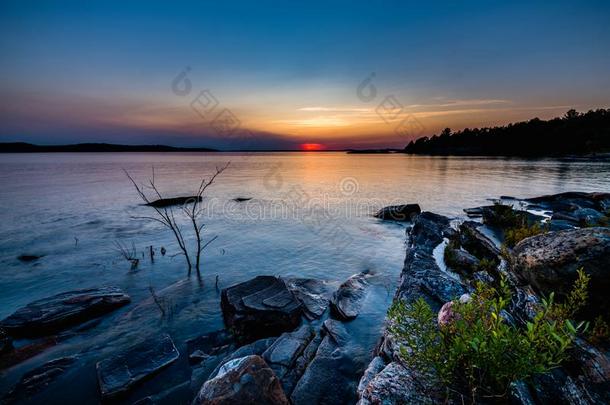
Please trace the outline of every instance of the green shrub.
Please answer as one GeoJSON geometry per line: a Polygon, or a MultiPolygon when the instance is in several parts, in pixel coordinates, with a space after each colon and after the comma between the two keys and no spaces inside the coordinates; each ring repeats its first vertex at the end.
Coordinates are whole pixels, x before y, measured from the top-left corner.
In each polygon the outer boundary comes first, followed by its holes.
{"type": "MultiPolygon", "coordinates": [[[[442,327],[437,327],[437,315],[424,300],[420,299],[408,304],[402,301],[395,302],[389,310],[390,331],[402,344],[399,354],[403,362],[425,374],[435,375],[449,387],[475,402],[480,399],[505,395],[510,383],[540,373],[544,373],[557,366],[566,358],[566,351],[571,345],[578,331],[585,329],[583,322],[576,326],[564,315],[576,312],[569,306],[575,304],[568,299],[563,305],[555,303],[552,295],[542,303],[534,319],[523,328],[511,325],[504,320],[503,314],[511,298],[510,291],[503,278],[498,289],[479,283],[469,302],[463,303],[456,301],[452,302],[453,321],[442,327]]],[[[581,272],[574,290],[581,291],[575,294],[580,298],[588,285],[588,278],[581,272]]]]}
{"type": "Polygon", "coordinates": [[[547,230],[542,228],[538,223],[536,223],[530,226],[524,223],[519,226],[507,229],[505,233],[504,240],[505,244],[512,248],[523,239],[543,233],[546,233],[547,230]]]}

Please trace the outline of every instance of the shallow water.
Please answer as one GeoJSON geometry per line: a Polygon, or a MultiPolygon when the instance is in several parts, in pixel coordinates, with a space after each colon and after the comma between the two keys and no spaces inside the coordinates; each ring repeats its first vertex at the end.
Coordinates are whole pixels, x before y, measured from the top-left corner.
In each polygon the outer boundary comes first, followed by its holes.
{"type": "MultiPolygon", "coordinates": [[[[60,355],[79,354],[78,364],[34,400],[51,402],[97,400],[94,363],[125,345],[164,331],[169,332],[182,352],[185,340],[223,327],[215,281],[218,274],[220,289],[263,273],[287,277],[313,277],[339,283],[355,273],[368,269],[376,273],[362,314],[347,326],[363,358],[368,357],[380,332],[383,316],[392,296],[404,258],[405,225],[377,220],[371,215],[384,205],[417,202],[425,209],[454,217],[463,215],[462,208],[489,203],[487,199],[506,195],[525,197],[568,191],[610,191],[610,161],[589,159],[535,160],[490,158],[414,157],[399,155],[350,155],[343,153],[175,153],[120,153],[112,154],[28,154],[0,155],[0,319],[31,301],[64,291],[100,285],[117,285],[132,296],[132,304],[103,318],[100,324],[73,337],[62,340],[60,344],[1,375],[0,395],[27,370],[60,355]],[[230,160],[231,165],[210,189],[205,202],[205,238],[218,237],[205,252],[202,267],[202,280],[187,276],[183,258],[179,256],[170,232],[154,222],[133,218],[150,214],[151,209],[143,206],[122,169],[127,170],[139,182],[146,182],[154,165],[156,184],[167,196],[193,193],[203,177],[230,160]],[[154,264],[146,254],[134,272],[113,246],[116,241],[135,245],[140,255],[151,245],[157,250],[154,264]],[[149,294],[150,285],[171,304],[173,317],[162,319],[149,294]],[[37,262],[23,263],[16,258],[21,254],[44,255],[37,262]],[[236,203],[235,197],[252,197],[251,201],[236,203]],[[162,245],[169,251],[164,257],[158,252],[162,245]]],[[[188,367],[180,363],[160,375],[133,396],[152,393],[188,380],[188,367]]]]}

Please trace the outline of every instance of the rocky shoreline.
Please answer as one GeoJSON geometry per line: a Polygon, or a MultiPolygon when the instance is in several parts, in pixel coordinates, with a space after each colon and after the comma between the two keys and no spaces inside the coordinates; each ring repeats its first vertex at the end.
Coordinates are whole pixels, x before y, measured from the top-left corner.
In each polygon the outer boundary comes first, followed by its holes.
{"type": "MultiPolygon", "coordinates": [[[[432,375],[404,364],[398,350],[405,345],[391,334],[389,318],[368,364],[355,354],[347,323],[359,316],[373,275],[366,271],[352,276],[337,288],[322,280],[260,276],[222,290],[220,304],[226,328],[176,344],[168,333],[150,337],[96,363],[96,372],[102,402],[224,404],[257,403],[276,404],[342,404],[463,403],[466,399],[452,392],[432,375]],[[162,370],[180,362],[187,363],[189,377],[171,389],[141,398],[130,396],[136,386],[144,384],[162,370]]],[[[496,285],[502,276],[509,282],[514,297],[505,316],[506,322],[519,326],[531,319],[542,296],[552,291],[563,295],[574,280],[578,269],[584,268],[591,278],[590,301],[586,316],[607,315],[610,301],[606,295],[610,281],[610,229],[607,222],[610,205],[610,193],[564,193],[525,200],[503,197],[501,204],[465,209],[466,215],[482,221],[460,221],[430,212],[422,212],[417,204],[387,207],[376,214],[379,219],[409,222],[404,265],[393,300],[411,302],[421,298],[438,314],[453,301],[473,291],[476,281],[496,285]],[[521,235],[515,246],[506,246],[518,231],[521,235]],[[516,218],[523,228],[513,228],[516,218]]],[[[107,287],[63,293],[31,303],[0,322],[0,360],[6,365],[16,364],[23,356],[23,349],[13,347],[12,341],[25,335],[58,337],[68,336],[92,325],[101,317],[130,302],[130,297],[117,288],[107,287]]],[[[547,374],[541,374],[528,381],[516,381],[506,395],[488,403],[536,404],[553,403],[580,404],[610,404],[610,348],[606,341],[593,343],[579,337],[570,351],[569,361],[547,374]]],[[[21,402],[41,391],[72,366],[77,357],[65,357],[53,360],[25,374],[12,391],[2,398],[3,403],[21,402]]]]}

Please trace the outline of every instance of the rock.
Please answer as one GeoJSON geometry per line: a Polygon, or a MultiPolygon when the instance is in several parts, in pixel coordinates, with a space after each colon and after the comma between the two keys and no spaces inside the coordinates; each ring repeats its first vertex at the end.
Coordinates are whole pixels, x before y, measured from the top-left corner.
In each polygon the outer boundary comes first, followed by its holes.
{"type": "Polygon", "coordinates": [[[573,222],[565,220],[551,219],[549,222],[549,231],[557,231],[569,229],[572,229],[576,226],[573,222]]]}
{"type": "Polygon", "coordinates": [[[375,217],[386,220],[403,221],[411,221],[412,217],[413,216],[421,213],[421,207],[417,204],[407,204],[403,205],[388,206],[383,208],[376,213],[375,217]]]}
{"type": "Polygon", "coordinates": [[[33,302],[22,308],[0,322],[0,327],[4,328],[9,334],[14,336],[33,337],[56,332],[65,328],[105,314],[130,302],[130,297],[121,290],[115,287],[101,287],[67,292],[33,302]]]}
{"type": "Polygon", "coordinates": [[[288,397],[291,395],[296,385],[315,356],[320,345],[323,339],[323,334],[319,330],[310,341],[300,355],[296,359],[292,367],[281,380],[284,391],[288,397]]]}
{"type": "Polygon", "coordinates": [[[356,399],[356,384],[358,371],[362,365],[358,363],[352,351],[345,347],[349,336],[340,321],[328,319],[323,326],[326,333],[317,349],[315,356],[308,366],[296,385],[291,395],[291,400],[294,405],[325,404],[353,404],[356,399]]]}
{"type": "Polygon", "coordinates": [[[432,250],[442,242],[445,235],[450,228],[449,224],[450,224],[449,218],[429,212],[424,212],[414,218],[412,227],[409,233],[409,242],[411,245],[423,248],[432,252],[432,250]]]}
{"type": "Polygon", "coordinates": [[[438,313],[437,318],[438,325],[442,327],[447,325],[451,323],[455,320],[455,314],[452,309],[454,302],[450,301],[443,305],[438,313]]]}
{"type": "Polygon", "coordinates": [[[102,360],[96,364],[97,375],[101,393],[103,398],[110,398],[125,392],[129,390],[133,385],[150,376],[177,360],[180,355],[169,335],[165,334],[151,339],[135,345],[112,357],[102,360]]]}
{"type": "Polygon", "coordinates": [[[482,217],[483,213],[483,211],[482,207],[474,207],[472,208],[466,208],[462,210],[467,214],[467,216],[470,218],[477,218],[482,217]]]}
{"type": "Polygon", "coordinates": [[[252,197],[237,197],[233,199],[233,201],[238,202],[244,202],[248,201],[252,199],[252,197]]]}
{"type": "Polygon", "coordinates": [[[376,355],[369,364],[359,382],[357,390],[359,398],[361,398],[364,391],[367,387],[372,379],[378,374],[385,368],[386,364],[382,357],[376,355]]]}
{"type": "Polygon", "coordinates": [[[523,381],[517,381],[510,384],[508,396],[509,396],[509,401],[511,405],[537,405],[531,393],[527,384],[523,381]]]}
{"type": "Polygon", "coordinates": [[[182,196],[184,197],[165,198],[159,199],[146,204],[145,205],[154,207],[158,208],[162,208],[171,206],[176,205],[182,205],[192,203],[196,201],[201,202],[203,198],[200,196],[182,196]]]}
{"type": "Polygon", "coordinates": [[[300,324],[302,311],[300,303],[287,287],[284,281],[272,276],[259,276],[250,280],[222,290],[221,297],[221,306],[225,323],[239,342],[250,342],[261,338],[278,335],[284,332],[293,330],[300,324]]]}
{"type": "Polygon", "coordinates": [[[295,278],[286,280],[286,284],[289,289],[301,304],[305,316],[310,320],[319,318],[325,311],[329,304],[330,298],[333,292],[331,286],[327,283],[323,281],[315,279],[299,278],[295,278]]]}
{"type": "Polygon", "coordinates": [[[500,251],[494,243],[477,228],[481,225],[480,224],[472,221],[465,221],[460,226],[460,239],[461,245],[479,259],[485,259],[494,261],[498,261],[500,255],[500,251]]]}
{"type": "Polygon", "coordinates": [[[43,255],[23,254],[19,256],[18,255],[17,259],[23,262],[30,262],[35,261],[43,257],[43,255]]]}
{"type": "Polygon", "coordinates": [[[605,220],[606,216],[600,212],[594,209],[590,208],[579,208],[571,213],[572,216],[576,218],[579,223],[585,225],[589,224],[596,225],[605,220]]]}
{"type": "Polygon", "coordinates": [[[358,405],[387,404],[425,404],[444,403],[444,398],[441,385],[436,381],[428,376],[418,378],[415,372],[406,368],[397,362],[391,362],[378,374],[371,380],[362,392],[358,405]]]}
{"type": "Polygon", "coordinates": [[[526,199],[525,201],[531,202],[551,210],[554,211],[572,211],[579,208],[592,208],[600,211],[604,211],[604,206],[610,199],[610,193],[596,193],[574,192],[567,192],[553,195],[547,195],[539,197],[526,199]]]}
{"type": "Polygon", "coordinates": [[[7,334],[5,330],[1,329],[0,330],[0,355],[7,353],[13,350],[12,338],[7,334]]]}
{"type": "Polygon", "coordinates": [[[545,217],[538,215],[526,211],[513,209],[513,207],[509,205],[496,204],[494,205],[481,207],[481,215],[485,224],[502,228],[507,228],[521,225],[525,222],[529,225],[542,221],[545,217]]]}
{"type": "Polygon", "coordinates": [[[293,332],[284,333],[263,353],[262,357],[275,373],[278,378],[282,379],[287,372],[293,365],[297,358],[303,351],[315,334],[313,328],[309,325],[304,325],[297,330],[293,332]]]}
{"type": "Polygon", "coordinates": [[[48,362],[25,373],[17,384],[13,387],[11,391],[2,398],[2,403],[27,402],[34,395],[43,390],[59,376],[65,372],[75,361],[77,357],[62,357],[48,362]]]}
{"type": "Polygon", "coordinates": [[[221,367],[217,376],[203,384],[192,404],[212,404],[216,405],[251,404],[288,405],[288,401],[283,391],[278,378],[260,356],[253,355],[232,360],[221,367]]]}
{"type": "Polygon", "coordinates": [[[466,251],[461,249],[457,249],[447,248],[445,251],[444,257],[446,265],[453,269],[462,273],[468,274],[472,274],[480,262],[477,258],[466,251]]]}
{"type": "Polygon", "coordinates": [[[567,230],[538,235],[525,239],[516,245],[513,251],[513,269],[517,275],[540,291],[546,294],[553,292],[562,295],[568,294],[577,276],[576,270],[582,268],[591,277],[589,288],[590,308],[594,308],[601,313],[607,313],[610,308],[610,301],[607,293],[610,286],[610,228],[598,228],[591,228],[567,230]]]}
{"type": "Polygon", "coordinates": [[[246,345],[242,346],[224,358],[216,368],[210,375],[211,378],[215,377],[219,370],[222,365],[227,362],[234,359],[251,355],[261,355],[274,343],[277,338],[274,337],[261,339],[246,345]]]}
{"type": "Polygon", "coordinates": [[[218,357],[218,362],[235,349],[235,343],[231,334],[228,331],[224,330],[215,331],[199,337],[187,341],[187,347],[189,354],[189,362],[192,364],[196,364],[210,357],[218,357]]]}
{"type": "Polygon", "coordinates": [[[334,293],[330,303],[332,314],[340,320],[350,320],[355,318],[359,313],[361,308],[362,302],[366,295],[366,289],[368,285],[367,279],[367,273],[360,273],[352,276],[341,285],[338,290],[334,293]]]}
{"type": "Polygon", "coordinates": [[[486,271],[479,271],[472,274],[472,280],[476,282],[481,282],[488,285],[493,285],[494,281],[495,281],[493,277],[486,271]]]}

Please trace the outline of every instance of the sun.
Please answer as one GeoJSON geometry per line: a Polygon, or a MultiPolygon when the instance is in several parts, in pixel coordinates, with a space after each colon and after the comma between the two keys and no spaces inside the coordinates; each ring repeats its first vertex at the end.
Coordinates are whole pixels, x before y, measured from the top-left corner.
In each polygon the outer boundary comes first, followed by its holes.
{"type": "Polygon", "coordinates": [[[323,149],[323,145],[318,143],[304,143],[300,145],[301,150],[308,151],[318,151],[323,149]]]}

